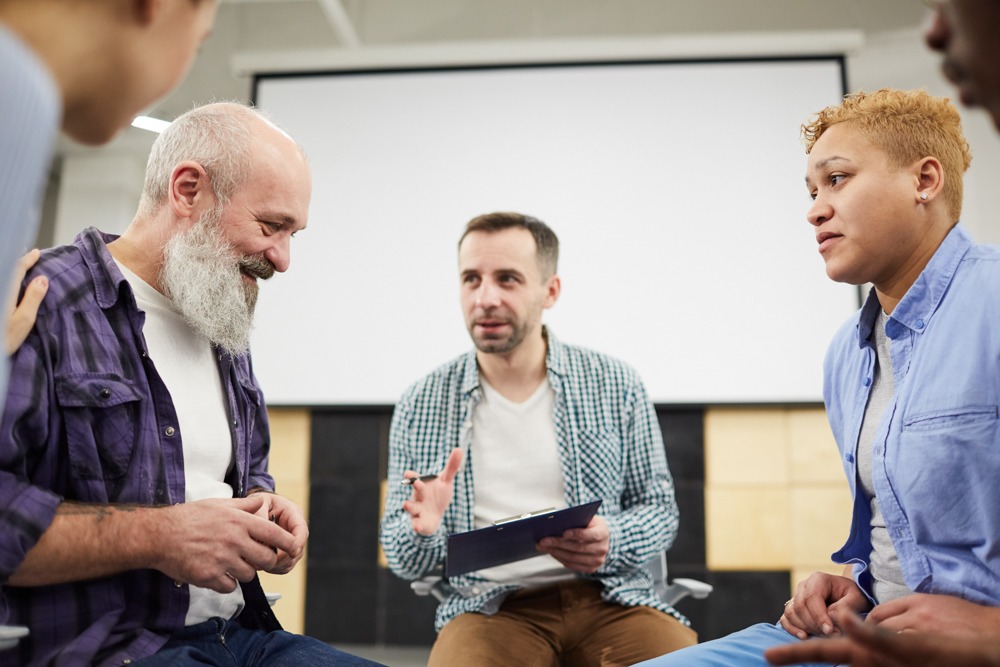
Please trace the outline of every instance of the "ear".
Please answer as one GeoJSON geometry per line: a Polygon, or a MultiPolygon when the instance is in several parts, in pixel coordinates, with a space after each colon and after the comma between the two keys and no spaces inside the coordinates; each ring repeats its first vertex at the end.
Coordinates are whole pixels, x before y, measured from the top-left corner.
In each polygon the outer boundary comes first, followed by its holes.
{"type": "Polygon", "coordinates": [[[942,165],[937,158],[929,156],[916,162],[914,166],[917,183],[916,196],[920,203],[929,203],[942,194],[945,181],[945,175],[942,165]]]}
{"type": "Polygon", "coordinates": [[[552,275],[546,282],[546,295],[543,304],[543,308],[548,309],[555,305],[561,292],[561,281],[558,275],[552,275]]]}
{"type": "Polygon", "coordinates": [[[208,174],[201,165],[193,161],[184,161],[175,166],[171,173],[168,196],[168,201],[171,211],[175,217],[187,220],[193,224],[200,216],[201,212],[215,204],[215,197],[209,182],[208,174]]]}

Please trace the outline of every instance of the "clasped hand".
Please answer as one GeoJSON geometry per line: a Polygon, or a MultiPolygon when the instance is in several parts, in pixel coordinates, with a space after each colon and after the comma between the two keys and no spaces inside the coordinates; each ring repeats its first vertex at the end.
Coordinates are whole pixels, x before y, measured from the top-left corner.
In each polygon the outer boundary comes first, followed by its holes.
{"type": "Polygon", "coordinates": [[[160,547],[154,558],[154,567],[175,580],[225,593],[234,591],[238,583],[251,581],[259,570],[280,574],[290,571],[301,558],[308,535],[308,529],[302,513],[294,503],[275,494],[260,492],[239,499],[212,499],[174,505],[157,513],[161,523],[157,528],[161,541],[160,547]]]}

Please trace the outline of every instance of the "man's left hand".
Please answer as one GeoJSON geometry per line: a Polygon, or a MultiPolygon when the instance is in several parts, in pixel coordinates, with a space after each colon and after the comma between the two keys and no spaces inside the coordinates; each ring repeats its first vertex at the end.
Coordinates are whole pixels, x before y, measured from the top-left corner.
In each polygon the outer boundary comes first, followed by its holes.
{"type": "Polygon", "coordinates": [[[257,514],[273,521],[279,526],[292,534],[295,539],[295,547],[289,552],[277,549],[278,556],[276,565],[267,571],[274,574],[285,574],[291,571],[303,556],[309,533],[307,522],[300,508],[292,501],[274,493],[266,491],[256,491],[268,498],[257,514]]]}
{"type": "Polygon", "coordinates": [[[913,631],[946,635],[953,637],[976,639],[996,635],[1000,629],[1000,609],[980,605],[952,596],[937,594],[913,594],[875,606],[864,621],[869,624],[874,624],[883,629],[896,632],[913,631]]]}
{"type": "Polygon", "coordinates": [[[584,573],[592,573],[598,570],[605,562],[609,549],[610,533],[606,522],[601,516],[594,516],[585,528],[567,530],[558,538],[543,538],[538,545],[538,550],[552,556],[566,567],[574,571],[584,573]]]}

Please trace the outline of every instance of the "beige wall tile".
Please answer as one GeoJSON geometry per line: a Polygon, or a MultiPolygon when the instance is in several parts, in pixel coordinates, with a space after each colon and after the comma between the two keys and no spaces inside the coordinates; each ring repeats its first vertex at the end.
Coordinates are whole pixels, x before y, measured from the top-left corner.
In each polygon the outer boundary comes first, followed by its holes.
{"type": "MultiPolygon", "coordinates": [[[[307,410],[269,408],[272,443],[268,470],[275,479],[277,491],[297,504],[308,517],[310,444],[310,416],[307,410]]],[[[306,556],[302,558],[293,571],[285,575],[259,574],[265,592],[281,593],[282,598],[275,607],[275,613],[287,631],[301,634],[304,630],[307,550],[306,556]]]]}
{"type": "Polygon", "coordinates": [[[814,482],[828,482],[837,483],[846,487],[846,482],[838,450],[826,417],[825,410],[817,409],[790,409],[786,411],[789,467],[789,476],[791,483],[814,482]]]}
{"type": "Polygon", "coordinates": [[[771,486],[788,484],[787,431],[783,411],[772,409],[739,409],[717,408],[706,411],[705,429],[706,486],[712,487],[729,484],[771,486]]]}
{"type": "Polygon", "coordinates": [[[852,507],[848,486],[844,483],[791,488],[789,493],[790,503],[789,511],[791,524],[791,562],[795,566],[830,562],[830,555],[846,541],[850,526],[852,507]]]}
{"type": "Polygon", "coordinates": [[[706,533],[707,565],[709,570],[754,570],[787,569],[791,566],[788,503],[787,490],[783,488],[728,487],[706,489],[706,533]]]}

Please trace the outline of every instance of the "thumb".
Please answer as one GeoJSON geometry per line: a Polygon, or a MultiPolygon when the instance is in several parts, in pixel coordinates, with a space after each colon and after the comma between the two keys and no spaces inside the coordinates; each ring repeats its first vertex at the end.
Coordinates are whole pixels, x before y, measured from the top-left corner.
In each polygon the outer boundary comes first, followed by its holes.
{"type": "Polygon", "coordinates": [[[448,460],[445,467],[440,476],[441,480],[446,483],[451,483],[461,467],[464,455],[463,449],[458,448],[454,448],[449,456],[448,460]]]}
{"type": "Polygon", "coordinates": [[[46,276],[39,276],[32,279],[26,287],[20,303],[20,307],[28,309],[34,317],[42,300],[48,291],[49,284],[46,276]]]}
{"type": "Polygon", "coordinates": [[[235,499],[235,504],[237,508],[252,514],[256,514],[262,508],[268,500],[263,493],[254,493],[244,498],[235,499]]]}

